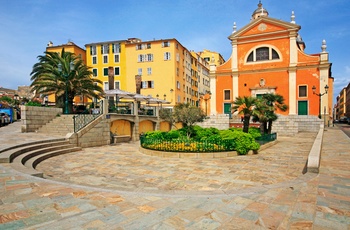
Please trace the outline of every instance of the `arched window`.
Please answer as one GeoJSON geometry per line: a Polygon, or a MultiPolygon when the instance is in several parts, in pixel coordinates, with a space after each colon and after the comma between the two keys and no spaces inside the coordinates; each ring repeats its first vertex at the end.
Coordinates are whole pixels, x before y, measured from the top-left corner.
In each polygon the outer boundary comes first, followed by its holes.
{"type": "Polygon", "coordinates": [[[251,52],[248,56],[247,58],[247,62],[266,61],[271,60],[275,60],[280,59],[279,55],[277,52],[277,51],[270,47],[259,47],[251,52]]]}

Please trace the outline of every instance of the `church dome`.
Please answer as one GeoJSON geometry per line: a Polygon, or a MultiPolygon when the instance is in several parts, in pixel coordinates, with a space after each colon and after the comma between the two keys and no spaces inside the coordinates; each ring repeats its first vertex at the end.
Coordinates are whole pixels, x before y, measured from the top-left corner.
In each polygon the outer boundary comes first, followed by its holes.
{"type": "Polygon", "coordinates": [[[258,8],[254,11],[252,15],[252,19],[256,19],[262,16],[267,16],[269,15],[267,10],[263,8],[261,1],[259,1],[258,8]]]}

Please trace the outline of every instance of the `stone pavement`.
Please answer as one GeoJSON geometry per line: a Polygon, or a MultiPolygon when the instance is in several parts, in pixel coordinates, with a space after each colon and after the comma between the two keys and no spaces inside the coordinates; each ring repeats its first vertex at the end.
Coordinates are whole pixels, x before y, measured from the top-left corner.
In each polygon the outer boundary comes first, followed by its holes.
{"type": "MultiPolygon", "coordinates": [[[[327,127],[324,133],[320,174],[302,173],[316,133],[301,133],[293,137],[279,137],[277,144],[261,152],[257,155],[241,156],[224,159],[174,159],[160,158],[143,155],[139,152],[137,143],[124,144],[85,149],[83,151],[64,155],[49,159],[39,164],[38,169],[44,171],[48,179],[36,178],[14,171],[9,164],[0,164],[0,229],[350,229],[350,139],[336,127],[327,127]]],[[[20,133],[20,122],[0,128],[0,149],[15,144],[49,137],[34,133],[20,133]]]]}

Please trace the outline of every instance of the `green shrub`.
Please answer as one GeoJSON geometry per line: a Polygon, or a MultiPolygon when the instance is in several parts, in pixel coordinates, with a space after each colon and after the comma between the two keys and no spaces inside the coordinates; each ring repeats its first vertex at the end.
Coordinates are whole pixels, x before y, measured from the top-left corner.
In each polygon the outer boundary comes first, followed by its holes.
{"type": "Polygon", "coordinates": [[[248,133],[251,134],[254,139],[256,139],[256,138],[261,136],[261,133],[260,128],[252,127],[250,127],[248,133]]]}
{"type": "Polygon", "coordinates": [[[165,132],[159,131],[151,131],[147,132],[144,134],[146,138],[160,140],[164,140],[165,132]]]}
{"type": "Polygon", "coordinates": [[[178,130],[170,130],[170,131],[165,133],[164,136],[165,140],[169,140],[178,139],[180,136],[180,134],[178,130]]]}
{"type": "Polygon", "coordinates": [[[34,101],[30,101],[24,105],[29,106],[40,106],[41,108],[42,104],[40,102],[34,101]]]}
{"type": "MultiPolygon", "coordinates": [[[[201,150],[202,151],[214,151],[214,145],[217,150],[222,148],[233,151],[234,150],[238,152],[238,154],[243,155],[247,154],[249,150],[257,150],[261,147],[255,140],[253,135],[257,136],[257,131],[253,129],[252,134],[248,133],[244,133],[241,128],[231,128],[227,130],[219,130],[215,128],[202,128],[198,126],[193,126],[192,135],[194,136],[189,141],[187,138],[187,127],[177,130],[172,130],[168,132],[156,131],[145,132],[145,137],[150,139],[164,141],[171,141],[173,144],[170,146],[166,146],[167,150],[170,151],[179,149],[180,143],[189,142],[186,150],[191,151],[201,150]],[[199,145],[191,144],[192,143],[198,143],[199,145]],[[197,142],[203,143],[201,144],[197,142]]],[[[160,150],[164,150],[166,149],[158,149],[160,150]]]]}
{"type": "Polygon", "coordinates": [[[212,128],[203,128],[199,126],[194,126],[194,130],[193,139],[202,141],[205,140],[211,139],[212,140],[219,138],[220,138],[219,134],[219,130],[216,128],[210,127],[212,128]]]}

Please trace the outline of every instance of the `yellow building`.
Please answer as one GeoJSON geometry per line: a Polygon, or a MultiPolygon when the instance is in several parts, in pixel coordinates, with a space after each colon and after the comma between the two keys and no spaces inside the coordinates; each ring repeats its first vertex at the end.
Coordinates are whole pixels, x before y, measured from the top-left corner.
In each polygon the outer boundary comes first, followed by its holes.
{"type": "Polygon", "coordinates": [[[198,65],[197,57],[193,55],[175,39],[167,39],[148,41],[142,41],[136,38],[128,39],[125,45],[126,51],[126,88],[121,89],[132,92],[136,92],[135,76],[141,76],[142,79],[141,94],[145,95],[149,95],[156,98],[165,99],[171,103],[167,106],[171,107],[178,103],[189,103],[193,105],[197,105],[199,98],[198,75],[198,66],[201,66],[200,70],[202,75],[202,71],[206,74],[209,72],[206,66],[202,64],[198,65]]]}
{"type": "MultiPolygon", "coordinates": [[[[75,55],[83,60],[84,64],[86,64],[86,53],[84,49],[78,46],[74,43],[70,41],[68,43],[55,46],[51,41],[47,44],[46,52],[54,52],[61,53],[63,48],[65,51],[66,52],[74,53],[75,55]]],[[[84,104],[88,102],[88,99],[83,97],[84,96],[76,96],[74,99],[74,104],[77,105],[84,104]]],[[[53,94],[51,95],[47,95],[47,97],[45,100],[50,104],[55,104],[55,95],[53,94]]]]}
{"type": "Polygon", "coordinates": [[[346,87],[345,87],[340,91],[339,95],[338,108],[339,109],[338,112],[338,118],[345,117],[347,112],[346,102],[347,100],[346,87]]]}
{"type": "Polygon", "coordinates": [[[202,58],[209,63],[213,63],[217,66],[218,66],[224,63],[225,61],[221,54],[217,52],[212,51],[204,49],[203,51],[197,52],[200,56],[202,58]]]}
{"type": "Polygon", "coordinates": [[[118,41],[110,41],[94,43],[86,44],[86,65],[92,68],[93,76],[103,82],[103,89],[106,90],[110,89],[109,84],[109,69],[114,73],[110,73],[113,78],[114,86],[113,84],[113,89],[126,89],[126,59],[125,40],[120,40],[118,41]]]}

